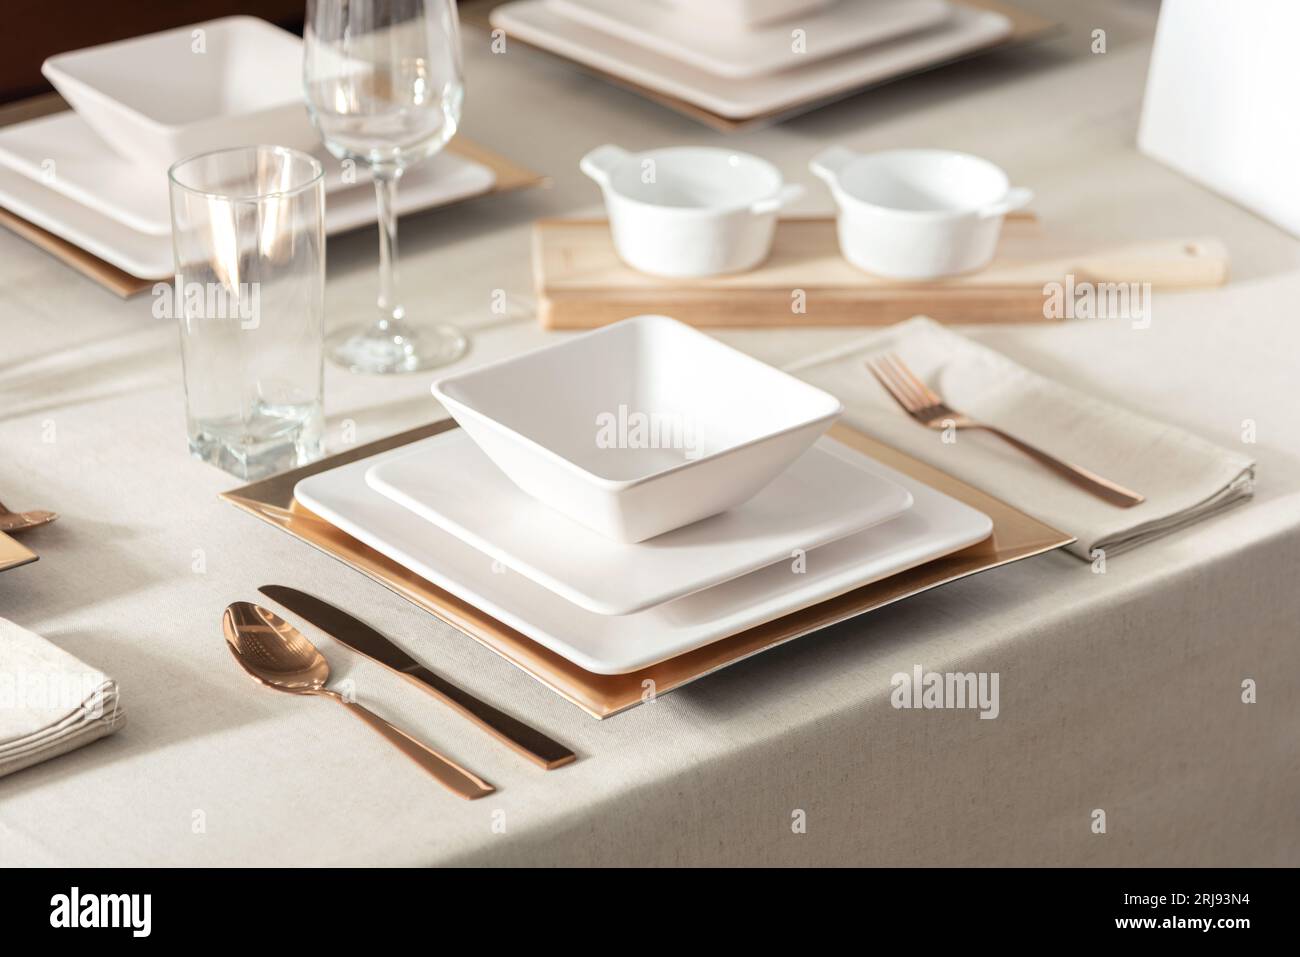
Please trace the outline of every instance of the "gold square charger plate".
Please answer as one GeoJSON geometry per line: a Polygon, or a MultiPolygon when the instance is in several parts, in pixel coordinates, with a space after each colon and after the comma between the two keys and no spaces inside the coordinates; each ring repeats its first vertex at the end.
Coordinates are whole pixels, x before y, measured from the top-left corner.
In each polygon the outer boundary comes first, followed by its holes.
{"type": "Polygon", "coordinates": [[[847,426],[835,425],[830,436],[990,516],[994,530],[986,541],[871,584],[860,587],[638,671],[617,675],[600,675],[588,672],[334,527],[294,501],[294,486],[306,477],[397,448],[458,426],[446,419],[373,442],[221,494],[221,498],[354,568],[488,647],[594,717],[605,718],[643,702],[651,689],[658,696],[769,648],[946,583],[1067,545],[1074,539],[983,492],[847,426]]]}

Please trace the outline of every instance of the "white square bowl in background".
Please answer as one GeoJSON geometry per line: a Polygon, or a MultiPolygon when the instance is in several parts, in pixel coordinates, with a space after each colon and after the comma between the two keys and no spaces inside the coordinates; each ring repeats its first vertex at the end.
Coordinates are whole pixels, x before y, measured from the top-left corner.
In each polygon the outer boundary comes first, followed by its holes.
{"type": "Polygon", "coordinates": [[[805,451],[843,412],[837,398],[665,316],[647,315],[630,318],[537,351],[445,377],[433,384],[433,393],[494,463],[521,489],[570,518],[615,541],[636,543],[729,509],[751,498],[805,451]]]}
{"type": "Polygon", "coordinates": [[[297,36],[252,16],[232,16],[61,54],[46,59],[41,72],[84,120],[120,154],[161,174],[177,160],[212,149],[263,144],[310,149],[319,141],[307,114],[302,87],[302,42],[297,36]]]}

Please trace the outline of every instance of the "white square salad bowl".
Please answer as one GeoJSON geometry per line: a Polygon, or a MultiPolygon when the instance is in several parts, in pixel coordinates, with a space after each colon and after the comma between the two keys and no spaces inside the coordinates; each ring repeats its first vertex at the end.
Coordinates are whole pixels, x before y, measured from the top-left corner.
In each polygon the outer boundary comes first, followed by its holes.
{"type": "Polygon", "coordinates": [[[809,448],[843,411],[837,398],[665,316],[636,316],[543,349],[442,378],[431,390],[492,461],[522,490],[588,528],[619,542],[635,544],[746,502],[809,448]]]}
{"type": "Polygon", "coordinates": [[[319,140],[307,114],[302,87],[302,41],[292,33],[253,16],[233,16],[56,55],[45,60],[41,71],[84,120],[117,152],[156,172],[165,172],[175,161],[216,148],[272,144],[310,150],[319,140]]]}

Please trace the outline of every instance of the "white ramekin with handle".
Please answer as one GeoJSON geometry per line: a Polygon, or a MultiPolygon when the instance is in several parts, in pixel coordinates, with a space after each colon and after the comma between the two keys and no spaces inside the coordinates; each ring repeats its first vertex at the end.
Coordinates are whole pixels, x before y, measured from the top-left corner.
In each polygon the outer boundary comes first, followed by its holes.
{"type": "Polygon", "coordinates": [[[633,268],[652,275],[676,278],[700,277],[745,271],[761,263],[770,252],[777,211],[803,194],[802,186],[785,184],[779,170],[765,159],[732,150],[706,147],[674,147],[634,153],[613,145],[602,145],[583,156],[579,168],[601,186],[614,243],[621,258],[633,268]]]}
{"type": "Polygon", "coordinates": [[[977,271],[992,261],[1005,214],[1024,206],[1033,198],[1030,189],[1012,187],[1005,172],[989,161],[966,153],[935,149],[901,149],[861,154],[843,147],[831,147],[809,162],[812,172],[827,183],[839,208],[837,227],[842,254],[850,263],[868,272],[889,278],[923,280],[977,271]]]}

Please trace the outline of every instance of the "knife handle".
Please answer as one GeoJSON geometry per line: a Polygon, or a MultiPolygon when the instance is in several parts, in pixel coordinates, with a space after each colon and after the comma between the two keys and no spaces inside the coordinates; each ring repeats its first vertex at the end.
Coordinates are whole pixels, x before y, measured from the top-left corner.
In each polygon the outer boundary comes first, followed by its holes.
{"type": "Polygon", "coordinates": [[[568,764],[576,760],[575,752],[512,716],[477,698],[422,666],[417,665],[401,672],[403,676],[437,697],[528,759],[549,770],[568,764]]]}
{"type": "Polygon", "coordinates": [[[385,738],[409,758],[415,762],[447,789],[461,797],[472,800],[486,796],[495,790],[493,786],[362,706],[339,695],[336,700],[385,738]]]}

